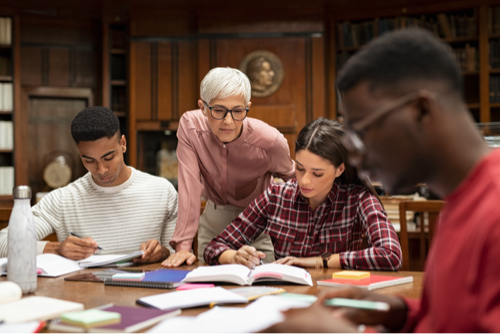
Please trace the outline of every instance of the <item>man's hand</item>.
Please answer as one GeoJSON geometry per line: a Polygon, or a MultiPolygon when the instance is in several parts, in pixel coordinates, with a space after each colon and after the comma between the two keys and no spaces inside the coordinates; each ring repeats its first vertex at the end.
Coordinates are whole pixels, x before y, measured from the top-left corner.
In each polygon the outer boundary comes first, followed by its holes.
{"type": "Polygon", "coordinates": [[[400,331],[406,322],[408,309],[406,303],[400,298],[375,293],[359,288],[348,288],[340,290],[328,292],[320,296],[315,304],[324,305],[325,299],[336,298],[343,298],[383,302],[390,304],[390,310],[385,312],[381,311],[365,310],[353,308],[342,308],[342,316],[357,324],[363,324],[373,326],[382,325],[392,331],[400,331]]]}
{"type": "Polygon", "coordinates": [[[44,253],[48,253],[57,254],[63,256],[72,260],[81,260],[86,258],[94,254],[97,250],[98,245],[96,241],[89,237],[85,237],[83,240],[74,236],[69,236],[62,242],[53,242],[47,243],[44,249],[44,253]]]}
{"type": "Polygon", "coordinates": [[[274,263],[286,265],[291,265],[303,267],[317,267],[318,265],[322,265],[322,259],[316,256],[317,257],[300,258],[298,257],[288,256],[283,258],[282,258],[275,261],[274,263]]]}
{"type": "Polygon", "coordinates": [[[137,258],[132,261],[135,263],[155,263],[160,261],[166,258],[170,253],[168,249],[160,244],[158,240],[152,239],[146,242],[142,243],[139,250],[145,251],[141,258],[137,258]]]}
{"type": "Polygon", "coordinates": [[[194,254],[185,250],[181,250],[169,256],[167,260],[165,260],[162,264],[162,266],[167,267],[178,267],[184,263],[185,261],[187,265],[191,265],[195,262],[196,258],[194,254]]]}
{"type": "Polygon", "coordinates": [[[296,308],[283,312],[286,319],[282,322],[274,325],[262,331],[262,332],[267,333],[271,332],[278,333],[296,333],[301,332],[305,333],[332,332],[340,332],[344,333],[353,332],[357,332],[357,326],[350,321],[342,317],[343,314],[319,303],[315,303],[307,308],[296,308]]]}

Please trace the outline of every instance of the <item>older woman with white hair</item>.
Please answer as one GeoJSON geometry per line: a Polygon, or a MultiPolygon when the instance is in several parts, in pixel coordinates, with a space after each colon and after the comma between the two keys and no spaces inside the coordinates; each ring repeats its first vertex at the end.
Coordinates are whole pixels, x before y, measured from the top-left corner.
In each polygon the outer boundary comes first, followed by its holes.
{"type": "MultiPolygon", "coordinates": [[[[178,140],[177,154],[179,163],[178,177],[179,185],[179,197],[178,216],[175,230],[170,245],[177,251],[162,263],[165,267],[177,267],[184,263],[191,264],[197,259],[191,252],[193,239],[198,231],[198,259],[203,262],[203,254],[209,242],[218,235],[259,195],[271,185],[274,176],[288,180],[294,177],[294,166],[286,139],[276,129],[261,121],[246,116],[250,109],[251,86],[247,76],[238,70],[230,68],[214,68],[206,75],[201,84],[198,104],[200,109],[184,113],[181,118],[177,134],[178,140]],[[207,198],[207,206],[200,217],[200,200],[202,196],[207,198]]],[[[274,262],[274,251],[272,243],[268,235],[263,234],[250,245],[267,255],[262,259],[266,262],[274,262]]]]}

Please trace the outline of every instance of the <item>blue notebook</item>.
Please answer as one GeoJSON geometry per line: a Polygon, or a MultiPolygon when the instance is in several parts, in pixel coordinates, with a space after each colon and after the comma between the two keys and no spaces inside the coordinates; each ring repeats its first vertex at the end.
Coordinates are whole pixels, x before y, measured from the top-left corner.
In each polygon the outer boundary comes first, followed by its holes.
{"type": "Polygon", "coordinates": [[[116,280],[108,279],[104,280],[104,285],[115,286],[140,287],[148,288],[152,288],[173,289],[183,284],[181,282],[191,270],[164,269],[160,269],[153,271],[145,273],[145,278],[140,281],[136,281],[116,280]]]}

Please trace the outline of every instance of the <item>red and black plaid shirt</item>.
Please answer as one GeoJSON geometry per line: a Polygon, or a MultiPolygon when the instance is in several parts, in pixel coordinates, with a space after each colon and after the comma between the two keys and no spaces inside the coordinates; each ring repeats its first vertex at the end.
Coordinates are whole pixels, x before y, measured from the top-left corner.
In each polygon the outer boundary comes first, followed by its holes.
{"type": "Polygon", "coordinates": [[[335,183],[324,202],[313,212],[309,204],[300,192],[295,179],[285,183],[272,185],[249,205],[222,233],[211,241],[204,253],[205,261],[211,265],[216,264],[219,255],[229,249],[236,250],[250,243],[262,233],[268,234],[273,242],[276,259],[288,256],[303,257],[319,256],[326,252],[339,253],[342,268],[347,269],[382,270],[397,270],[401,267],[402,255],[397,235],[378,199],[365,188],[358,185],[342,185],[335,183]],[[363,232],[366,234],[370,248],[360,250],[363,232]]]}

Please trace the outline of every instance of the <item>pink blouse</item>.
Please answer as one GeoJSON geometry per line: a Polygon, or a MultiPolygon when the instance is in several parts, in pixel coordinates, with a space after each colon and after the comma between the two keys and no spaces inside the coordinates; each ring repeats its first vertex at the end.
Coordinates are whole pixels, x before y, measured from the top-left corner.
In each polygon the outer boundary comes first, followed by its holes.
{"type": "Polygon", "coordinates": [[[175,230],[170,244],[176,251],[183,250],[192,250],[192,240],[196,234],[200,215],[200,204],[202,196],[212,201],[217,205],[230,205],[245,208],[258,196],[267,189],[272,182],[274,176],[282,178],[286,181],[295,177],[294,164],[291,158],[287,141],[277,129],[259,120],[247,117],[243,122],[242,132],[239,138],[232,142],[226,144],[220,141],[210,128],[206,116],[199,110],[185,112],[181,118],[177,133],[178,141],[177,153],[178,161],[178,185],[179,195],[178,216],[175,230]]]}

